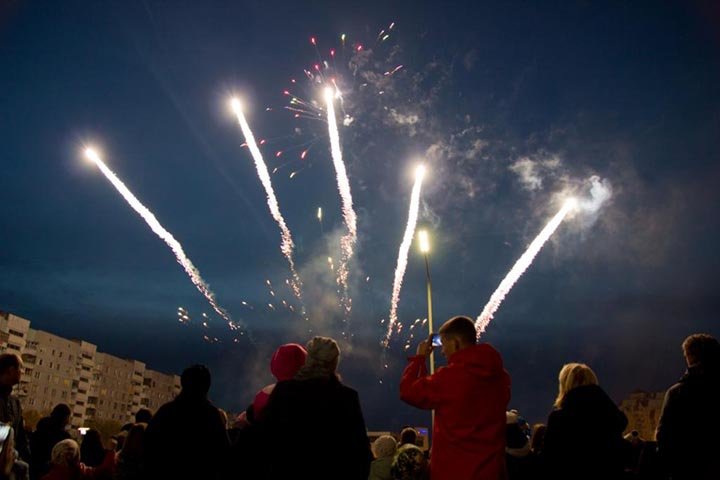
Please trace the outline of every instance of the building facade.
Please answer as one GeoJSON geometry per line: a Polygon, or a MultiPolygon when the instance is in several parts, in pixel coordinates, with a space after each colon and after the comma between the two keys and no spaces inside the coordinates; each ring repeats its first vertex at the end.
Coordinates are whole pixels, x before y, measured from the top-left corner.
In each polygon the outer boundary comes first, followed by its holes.
{"type": "Polygon", "coordinates": [[[660,392],[650,393],[643,391],[635,391],[626,399],[622,401],[619,407],[628,418],[628,425],[626,429],[626,434],[636,429],[642,439],[650,441],[655,441],[655,432],[661,415],[665,394],[665,392],[660,392]]]}
{"type": "Polygon", "coordinates": [[[81,427],[89,420],[112,420],[123,424],[133,421],[135,413],[141,408],[148,408],[154,412],[163,404],[173,399],[180,391],[180,376],[165,374],[148,369],[143,362],[120,358],[97,351],[96,345],[82,340],[71,340],[46,332],[30,328],[30,321],[9,313],[0,312],[0,353],[15,353],[21,356],[24,366],[21,383],[16,388],[24,410],[46,415],[59,403],[66,403],[72,409],[72,426],[81,427]]]}

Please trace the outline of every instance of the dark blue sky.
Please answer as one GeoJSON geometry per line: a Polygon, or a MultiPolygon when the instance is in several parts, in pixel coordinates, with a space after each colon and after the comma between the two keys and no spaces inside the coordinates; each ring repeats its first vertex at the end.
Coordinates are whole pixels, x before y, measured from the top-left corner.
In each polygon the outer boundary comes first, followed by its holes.
{"type": "MultiPolygon", "coordinates": [[[[15,0],[0,6],[0,114],[3,184],[0,194],[0,308],[31,319],[34,327],[96,342],[103,351],[147,361],[149,367],[178,372],[187,364],[206,361],[217,374],[212,396],[223,407],[236,410],[250,402],[255,391],[270,380],[266,365],[271,351],[282,341],[307,341],[307,323],[279,307],[275,312],[263,305],[292,297],[282,285],[288,272],[254,167],[226,103],[231,92],[244,95],[249,120],[272,168],[293,159],[273,176],[274,187],[297,246],[296,253],[314,331],[338,337],[344,328],[326,256],[335,256],[343,226],[324,122],[291,118],[282,92],[294,77],[298,96],[322,98],[301,72],[318,60],[309,38],[316,35],[323,58],[348,34],[347,48],[335,63],[352,124],[339,127],[359,221],[359,243],[351,274],[354,309],[349,330],[355,335],[341,368],[347,382],[359,390],[370,429],[392,428],[429,419],[397,401],[397,380],[403,364],[405,331],[382,358],[380,318],[387,318],[393,271],[407,216],[414,157],[425,157],[429,168],[419,221],[432,230],[435,321],[457,314],[476,316],[516,258],[558,208],[558,195],[569,190],[585,191],[593,174],[612,186],[612,196],[595,215],[584,214],[564,223],[502,306],[485,337],[501,351],[513,380],[513,406],[534,420],[543,420],[551,407],[558,369],[567,361],[587,361],[617,402],[634,389],[664,390],[684,369],[678,345],[687,334],[699,331],[720,334],[717,311],[720,150],[720,14],[713,2],[350,2],[174,2],[34,2],[15,0]],[[211,312],[166,247],[80,153],[87,142],[99,146],[108,165],[177,238],[227,310],[251,329],[257,344],[233,339],[213,316],[208,330],[197,324],[202,312],[211,312]],[[187,307],[193,319],[189,327],[177,324],[176,307],[187,307]],[[315,139],[307,158],[300,162],[298,144],[315,139]],[[397,22],[388,41],[376,42],[377,32],[397,22]],[[324,209],[324,238],[314,215],[319,205],[324,209]],[[264,280],[275,284],[278,298],[271,298],[264,280]],[[220,338],[220,345],[202,341],[205,333],[220,338]],[[404,67],[391,77],[382,74],[401,63],[404,67]],[[359,55],[350,50],[357,42],[365,47],[359,55]]],[[[407,325],[425,312],[423,264],[413,247],[400,304],[400,319],[407,325]]]]}

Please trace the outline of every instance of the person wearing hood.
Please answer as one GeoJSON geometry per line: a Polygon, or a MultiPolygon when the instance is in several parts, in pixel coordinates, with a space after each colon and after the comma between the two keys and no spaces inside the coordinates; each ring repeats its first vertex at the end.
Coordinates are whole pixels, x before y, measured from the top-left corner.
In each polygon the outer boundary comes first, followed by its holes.
{"type": "Polygon", "coordinates": [[[396,440],[390,435],[382,435],[375,440],[372,445],[372,452],[375,459],[371,462],[370,472],[368,480],[393,480],[391,469],[394,457],[398,447],[396,440]]]}
{"type": "Polygon", "coordinates": [[[694,334],[686,338],[682,345],[687,371],[680,380],[667,391],[656,433],[659,458],[672,480],[692,479],[697,480],[717,479],[720,475],[720,437],[712,426],[708,423],[707,416],[709,412],[714,413],[720,403],[720,344],[716,338],[706,334],[694,334]]]}
{"type": "Polygon", "coordinates": [[[501,356],[492,346],[486,343],[477,344],[474,323],[469,317],[460,316],[449,319],[439,330],[442,346],[442,351],[448,362],[448,366],[438,369],[434,375],[427,375],[426,360],[433,348],[430,338],[418,345],[416,356],[410,358],[400,383],[400,398],[407,403],[421,409],[435,410],[435,421],[433,429],[430,468],[430,480],[496,480],[504,473],[506,411],[510,396],[510,377],[503,367],[501,356]]]}
{"type": "Polygon", "coordinates": [[[357,392],[342,383],[337,373],[340,351],[338,345],[332,338],[316,336],[306,344],[307,356],[305,364],[293,379],[277,382],[257,424],[265,439],[265,445],[269,452],[277,452],[277,458],[270,463],[270,479],[295,478],[321,480],[367,480],[372,457],[364,420],[357,392]],[[302,439],[288,448],[287,440],[289,436],[297,436],[302,439]]]}
{"type": "Polygon", "coordinates": [[[225,424],[219,410],[208,400],[207,395],[211,385],[211,373],[205,365],[194,365],[184,370],[181,376],[181,392],[175,399],[163,405],[152,418],[145,432],[145,464],[149,478],[170,479],[186,478],[211,480],[219,477],[229,448],[229,441],[225,424]]]}
{"type": "MultiPolygon", "coordinates": [[[[271,372],[278,382],[289,380],[295,377],[301,368],[305,363],[307,356],[307,351],[300,345],[292,343],[280,346],[271,357],[270,368],[271,372]]],[[[266,386],[260,391],[256,395],[253,402],[253,411],[256,419],[261,417],[264,409],[277,382],[266,386]]]]}
{"type": "Polygon", "coordinates": [[[547,477],[559,480],[565,479],[612,480],[622,478],[627,450],[627,446],[622,434],[628,423],[627,418],[598,384],[597,376],[589,366],[579,363],[570,363],[563,366],[559,375],[559,392],[554,404],[555,409],[549,416],[541,456],[547,477]]]}

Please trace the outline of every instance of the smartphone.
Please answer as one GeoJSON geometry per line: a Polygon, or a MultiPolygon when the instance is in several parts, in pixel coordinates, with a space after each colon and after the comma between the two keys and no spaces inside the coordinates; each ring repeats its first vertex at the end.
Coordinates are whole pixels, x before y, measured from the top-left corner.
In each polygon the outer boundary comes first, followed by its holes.
{"type": "Polygon", "coordinates": [[[440,334],[434,332],[431,336],[431,345],[434,347],[441,347],[442,345],[440,334]]]}

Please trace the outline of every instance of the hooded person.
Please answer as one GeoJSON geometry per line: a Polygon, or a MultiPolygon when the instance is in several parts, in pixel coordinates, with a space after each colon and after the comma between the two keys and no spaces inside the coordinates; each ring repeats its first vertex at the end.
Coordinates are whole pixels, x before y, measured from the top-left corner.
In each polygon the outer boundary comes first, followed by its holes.
{"type": "Polygon", "coordinates": [[[364,420],[357,392],[342,383],[337,373],[340,351],[336,341],[330,338],[317,336],[308,342],[306,362],[293,379],[277,383],[258,423],[264,437],[265,447],[270,451],[282,452],[281,461],[273,461],[270,465],[270,479],[309,478],[316,480],[366,480],[369,473],[371,454],[364,420]],[[288,436],[302,434],[302,441],[287,449],[288,436]]]}
{"type": "Polygon", "coordinates": [[[418,408],[435,411],[430,467],[430,479],[435,480],[497,480],[504,472],[506,410],[510,397],[510,377],[503,367],[502,356],[488,343],[477,344],[474,323],[470,318],[460,316],[449,319],[439,330],[443,353],[448,360],[448,366],[439,369],[432,375],[427,374],[426,360],[433,348],[430,339],[419,344],[416,356],[410,358],[400,383],[400,399],[418,408]]]}
{"type": "Polygon", "coordinates": [[[271,358],[270,369],[277,382],[275,383],[266,386],[260,391],[256,395],[253,402],[253,411],[256,418],[261,417],[263,411],[276,384],[276,383],[292,379],[306,362],[307,352],[303,346],[293,343],[281,345],[276,351],[271,358]]]}
{"type": "Polygon", "coordinates": [[[375,458],[371,464],[368,480],[392,480],[392,475],[391,470],[395,454],[397,450],[397,442],[391,435],[382,435],[373,442],[372,448],[372,452],[375,458]]]}

